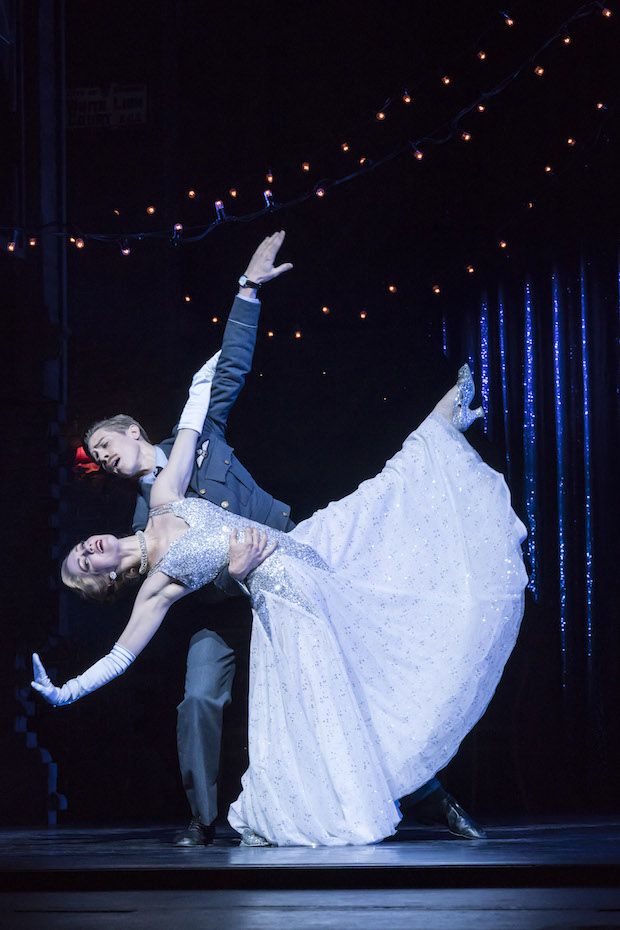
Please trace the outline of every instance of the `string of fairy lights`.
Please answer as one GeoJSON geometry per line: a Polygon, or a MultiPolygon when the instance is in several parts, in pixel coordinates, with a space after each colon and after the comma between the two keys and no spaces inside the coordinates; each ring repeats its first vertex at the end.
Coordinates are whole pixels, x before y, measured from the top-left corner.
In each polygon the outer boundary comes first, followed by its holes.
{"type": "MultiPolygon", "coordinates": [[[[262,190],[262,207],[249,213],[235,215],[229,212],[221,198],[213,202],[214,218],[204,225],[186,225],[177,221],[171,228],[117,233],[102,233],[50,226],[38,229],[9,226],[1,227],[7,235],[6,252],[18,255],[35,250],[42,236],[49,235],[64,239],[69,246],[81,252],[89,241],[115,245],[124,259],[132,254],[132,245],[153,239],[169,240],[173,246],[200,242],[224,224],[252,222],[263,216],[286,210],[312,199],[321,201],[334,189],[378,169],[404,155],[421,162],[427,157],[431,148],[455,140],[465,144],[472,142],[471,127],[464,125],[470,114],[484,114],[493,98],[497,97],[518,78],[529,73],[542,80],[550,69],[544,63],[543,53],[557,42],[566,47],[572,46],[571,26],[579,20],[597,13],[609,21],[614,13],[599,0],[594,0],[581,6],[549,35],[541,45],[493,86],[482,92],[441,124],[415,140],[409,139],[376,159],[363,154],[356,156],[357,168],[338,177],[322,179],[289,200],[277,200],[273,191],[275,177],[271,168],[266,171],[265,180],[270,186],[262,190]]],[[[399,105],[405,108],[411,107],[424,82],[429,80],[428,74],[414,85],[414,92],[404,89],[386,99],[372,119],[378,124],[386,124],[391,109],[399,105]]],[[[505,221],[494,246],[506,254],[509,247],[506,231],[511,225],[505,221]]],[[[591,105],[604,119],[610,111],[609,101],[595,99],[591,105]]],[[[549,162],[544,164],[543,177],[558,177],[562,172],[562,167],[549,162]]],[[[517,22],[516,17],[503,10],[499,16],[506,29],[515,29],[517,22]]],[[[489,54],[479,38],[475,45],[475,59],[481,63],[486,61],[489,54]]],[[[568,154],[578,149],[578,139],[568,131],[563,141],[568,154]]],[[[443,86],[454,85],[454,68],[451,73],[442,72],[438,78],[443,86]]],[[[534,199],[519,202],[519,215],[534,209],[534,199]]],[[[300,163],[302,175],[309,176],[314,162],[309,159],[300,163]]],[[[436,280],[428,285],[435,296],[442,294],[442,281],[436,280]]],[[[478,267],[471,261],[465,264],[463,271],[468,276],[474,275],[478,267]]],[[[152,202],[145,207],[147,217],[157,216],[157,206],[152,202]]],[[[184,193],[189,201],[195,201],[199,195],[197,189],[190,188],[184,193]]],[[[232,203],[239,197],[239,187],[230,187],[227,192],[232,203]]],[[[398,284],[392,281],[384,285],[390,295],[398,293],[398,284]]],[[[341,142],[340,149],[343,154],[351,153],[351,142],[341,142]]],[[[185,291],[182,298],[187,304],[193,300],[192,295],[185,291]]],[[[368,318],[368,310],[361,310],[358,315],[362,321],[368,318]]],[[[322,314],[328,315],[332,312],[326,304],[321,307],[322,314]]],[[[302,331],[294,330],[293,339],[302,339],[302,331]]],[[[122,212],[116,207],[112,213],[119,218],[122,212]]],[[[213,316],[211,322],[218,325],[220,317],[213,316]]],[[[276,334],[270,329],[266,335],[272,339],[276,334]]],[[[467,54],[471,60],[472,53],[470,48],[467,54]]]]}
{"type": "MultiPolygon", "coordinates": [[[[569,532],[571,514],[566,489],[573,462],[567,439],[567,399],[574,388],[567,380],[566,364],[569,347],[564,344],[563,297],[557,274],[552,279],[552,337],[551,348],[541,346],[531,282],[526,280],[523,296],[523,334],[509,353],[507,327],[507,307],[501,290],[495,306],[484,296],[477,323],[466,336],[469,360],[480,382],[483,405],[488,415],[483,426],[486,432],[501,422],[508,471],[519,443],[523,461],[523,503],[528,529],[527,549],[531,595],[537,600],[549,583],[542,560],[539,457],[543,438],[540,411],[540,357],[553,366],[554,436],[557,466],[556,489],[559,629],[562,687],[567,688],[569,664],[569,634],[571,622],[569,532]],[[512,407],[509,396],[509,367],[513,374],[518,365],[522,382],[522,412],[512,407]],[[519,431],[512,428],[511,418],[521,422],[519,431]],[[493,316],[496,323],[496,345],[493,341],[493,316]]],[[[248,223],[311,200],[324,201],[333,190],[403,157],[414,165],[429,159],[433,148],[453,141],[468,146],[477,134],[474,121],[485,114],[493,101],[521,76],[529,75],[533,81],[544,81],[554,71],[544,54],[551,46],[568,49],[576,44],[570,26],[596,13],[610,21],[613,10],[596,1],[581,6],[518,65],[427,133],[373,157],[369,146],[355,144],[356,131],[349,130],[339,150],[356,167],[334,178],[323,178],[289,199],[279,199],[275,193],[277,173],[267,167],[264,176],[266,185],[260,194],[260,208],[245,214],[230,211],[242,202],[241,190],[254,186],[248,181],[220,187],[227,190],[228,201],[218,197],[213,203],[213,218],[201,225],[188,225],[179,221],[166,228],[124,233],[92,233],[76,229],[12,230],[6,250],[16,253],[25,241],[34,250],[41,234],[57,235],[81,252],[90,241],[117,246],[123,260],[130,258],[134,244],[153,239],[168,240],[175,246],[199,242],[227,223],[248,223]]],[[[503,217],[499,231],[489,226],[489,246],[501,254],[509,255],[513,227],[526,221],[549,193],[548,179],[558,179],[576,164],[576,154],[588,151],[597,140],[616,101],[592,99],[588,105],[599,117],[588,141],[586,130],[575,132],[576,116],[568,130],[549,145],[553,150],[562,147],[566,156],[541,161],[537,176],[529,180],[527,198],[519,197],[512,217],[503,217]]],[[[594,593],[588,352],[588,309],[583,267],[581,274],[581,335],[583,406],[584,541],[587,656],[592,658],[594,647],[594,593]]],[[[379,132],[392,121],[393,114],[412,112],[427,84],[438,93],[459,83],[457,64],[449,71],[429,73],[386,99],[367,120],[379,132]]],[[[332,157],[327,144],[295,162],[300,178],[311,179],[324,158],[332,157]]],[[[484,67],[492,55],[484,35],[461,58],[471,65],[484,67]]],[[[79,476],[103,475],[81,446],[76,447],[73,470],[79,476]]],[[[459,269],[466,278],[475,276],[482,262],[472,255],[459,269]]],[[[183,196],[198,207],[204,198],[196,187],[188,187],[183,196]]],[[[518,17],[502,11],[501,22],[508,31],[518,28],[518,17]]],[[[161,212],[154,202],[144,208],[149,221],[156,222],[161,212]]],[[[399,294],[399,282],[392,280],[381,285],[389,296],[399,294]]],[[[448,355],[448,329],[445,309],[442,314],[443,348],[448,355]]],[[[441,279],[428,283],[433,296],[440,297],[444,290],[441,279]]],[[[325,318],[336,313],[326,302],[319,311],[325,318]]],[[[287,332],[286,338],[303,339],[301,328],[287,332]]],[[[361,322],[369,318],[368,309],[356,311],[361,322]]],[[[273,341],[277,332],[268,328],[266,338],[273,341]]],[[[190,304],[193,296],[185,291],[181,299],[190,304]]],[[[210,321],[217,324],[224,321],[215,314],[210,321]]],[[[120,221],[122,212],[115,207],[113,214],[120,221]]]]}

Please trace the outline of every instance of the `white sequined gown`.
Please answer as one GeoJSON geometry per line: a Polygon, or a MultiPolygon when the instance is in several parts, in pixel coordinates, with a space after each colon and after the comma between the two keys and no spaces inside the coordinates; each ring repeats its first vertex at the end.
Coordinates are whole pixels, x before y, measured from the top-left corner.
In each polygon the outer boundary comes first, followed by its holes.
{"type": "MultiPolygon", "coordinates": [[[[241,794],[230,810],[229,821],[237,831],[249,828],[277,845],[336,845],[373,843],[393,833],[400,816],[394,801],[418,788],[450,760],[491,699],[518,633],[527,578],[520,552],[526,529],[511,509],[509,492],[502,476],[485,465],[463,436],[438,415],[430,415],[376,477],[364,483],[351,495],[319,511],[288,534],[268,530],[280,540],[277,551],[247,578],[254,610],[249,699],[249,767],[243,778],[241,794]]],[[[188,523],[189,531],[176,541],[157,568],[192,589],[209,582],[227,560],[230,529],[253,523],[201,500],[187,499],[167,506],[188,523]]]]}

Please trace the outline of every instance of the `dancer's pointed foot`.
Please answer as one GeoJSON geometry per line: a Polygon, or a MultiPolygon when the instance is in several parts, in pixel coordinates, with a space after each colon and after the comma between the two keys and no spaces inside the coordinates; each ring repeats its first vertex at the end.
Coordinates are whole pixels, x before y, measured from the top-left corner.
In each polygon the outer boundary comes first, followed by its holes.
{"type": "Polygon", "coordinates": [[[460,432],[465,432],[476,419],[484,417],[484,411],[481,406],[473,410],[468,407],[474,396],[475,388],[470,368],[468,364],[464,364],[459,370],[457,380],[457,390],[453,405],[452,419],[452,423],[460,432]]]}
{"type": "Polygon", "coordinates": [[[469,365],[465,364],[459,369],[457,382],[435,407],[434,412],[442,416],[456,428],[463,433],[476,419],[484,417],[484,411],[482,407],[472,410],[468,406],[474,395],[475,389],[469,365]]]}

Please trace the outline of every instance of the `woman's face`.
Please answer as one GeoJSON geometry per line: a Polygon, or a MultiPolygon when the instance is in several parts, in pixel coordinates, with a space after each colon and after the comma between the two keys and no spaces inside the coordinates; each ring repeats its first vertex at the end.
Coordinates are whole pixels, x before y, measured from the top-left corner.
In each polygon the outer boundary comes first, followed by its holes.
{"type": "Polygon", "coordinates": [[[94,535],[74,546],[66,558],[66,569],[70,575],[77,577],[91,575],[100,575],[117,569],[121,558],[119,539],[112,534],[94,535]]]}

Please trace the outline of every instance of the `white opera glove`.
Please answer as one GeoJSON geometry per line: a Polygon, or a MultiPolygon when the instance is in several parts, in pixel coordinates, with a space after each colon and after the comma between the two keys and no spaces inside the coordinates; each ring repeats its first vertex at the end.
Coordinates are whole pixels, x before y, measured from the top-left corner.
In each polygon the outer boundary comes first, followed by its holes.
{"type": "Polygon", "coordinates": [[[32,688],[39,692],[46,701],[52,705],[59,706],[70,704],[104,685],[125,672],[136,658],[129,650],[116,643],[110,652],[80,675],[66,682],[61,688],[52,684],[40,659],[36,653],[32,655],[34,679],[31,683],[32,688]]]}
{"type": "Polygon", "coordinates": [[[213,379],[221,351],[221,349],[203,365],[194,375],[186,404],[182,412],[177,429],[191,429],[201,434],[209,406],[213,379]]]}

